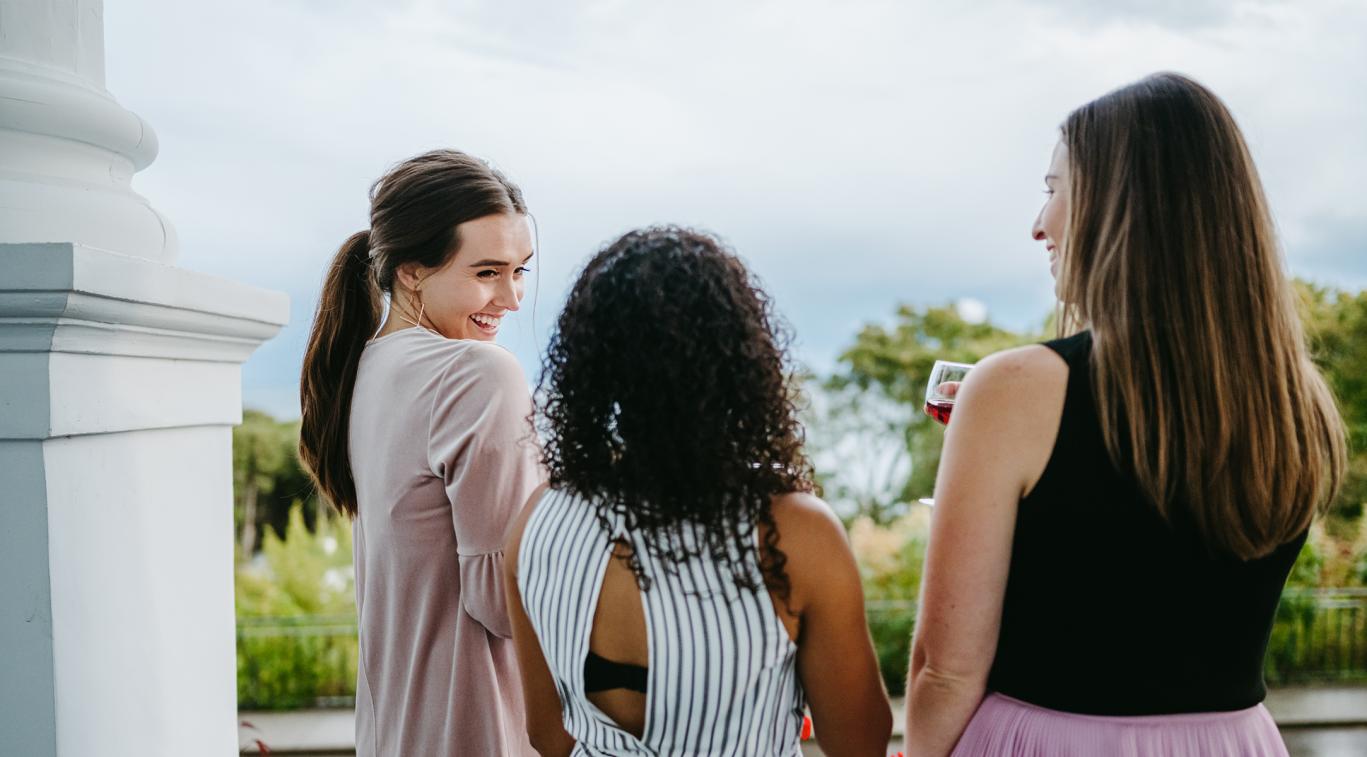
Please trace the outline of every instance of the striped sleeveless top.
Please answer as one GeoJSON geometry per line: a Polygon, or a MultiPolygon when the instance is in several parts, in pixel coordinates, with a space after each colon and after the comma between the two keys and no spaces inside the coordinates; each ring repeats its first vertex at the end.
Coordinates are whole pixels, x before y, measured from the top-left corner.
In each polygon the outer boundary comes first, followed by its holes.
{"type": "MultiPolygon", "coordinates": [[[[729,571],[705,555],[665,566],[617,519],[606,532],[591,504],[567,492],[551,490],[539,502],[525,529],[518,558],[518,582],[526,612],[536,633],[559,694],[566,729],[577,742],[573,755],[798,755],[805,700],[796,669],[796,646],[790,639],[767,591],[752,592],[736,587],[729,571]],[[585,697],[584,669],[594,614],[614,539],[624,539],[638,555],[644,574],[651,579],[651,589],[642,592],[649,656],[644,730],[640,739],[622,729],[585,697]]],[[[746,557],[755,580],[762,586],[756,553],[746,557]]],[[[684,530],[690,545],[702,543],[700,532],[684,530]]]]}

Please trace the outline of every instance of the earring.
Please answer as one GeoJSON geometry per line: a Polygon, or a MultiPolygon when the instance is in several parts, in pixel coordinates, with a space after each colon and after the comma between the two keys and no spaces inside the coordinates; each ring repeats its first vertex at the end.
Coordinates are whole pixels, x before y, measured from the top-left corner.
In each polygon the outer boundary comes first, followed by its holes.
{"type": "Polygon", "coordinates": [[[420,290],[416,289],[413,291],[418,298],[420,307],[416,321],[410,319],[401,313],[397,313],[399,318],[417,327],[424,328],[421,323],[425,307],[425,303],[421,300],[420,290]]]}

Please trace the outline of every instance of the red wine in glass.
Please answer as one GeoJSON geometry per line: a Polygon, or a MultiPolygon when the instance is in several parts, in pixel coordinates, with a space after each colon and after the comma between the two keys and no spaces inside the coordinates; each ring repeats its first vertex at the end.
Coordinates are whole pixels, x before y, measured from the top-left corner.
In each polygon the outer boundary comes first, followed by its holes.
{"type": "MultiPolygon", "coordinates": [[[[968,364],[937,360],[932,369],[926,392],[924,410],[926,414],[939,423],[948,425],[958,389],[969,371],[973,366],[968,364]]],[[[917,501],[933,507],[935,501],[930,498],[922,498],[917,501]]]]}
{"type": "Polygon", "coordinates": [[[929,400],[925,403],[924,408],[925,413],[938,422],[942,424],[948,424],[954,404],[953,400],[936,399],[938,400],[929,400]]]}
{"type": "Polygon", "coordinates": [[[948,424],[959,387],[973,366],[969,364],[937,360],[932,369],[926,392],[924,409],[927,415],[942,424],[948,424]]]}

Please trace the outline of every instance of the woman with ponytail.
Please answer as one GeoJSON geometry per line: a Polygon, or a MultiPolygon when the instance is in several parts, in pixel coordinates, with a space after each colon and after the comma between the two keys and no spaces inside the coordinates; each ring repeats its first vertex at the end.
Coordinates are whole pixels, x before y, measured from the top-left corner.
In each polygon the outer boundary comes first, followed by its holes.
{"type": "Polygon", "coordinates": [[[485,162],[456,151],[438,150],[404,161],[376,182],[371,191],[370,229],[351,236],[341,247],[327,275],[305,357],[301,382],[302,417],[300,453],[321,494],[354,520],[355,567],[360,634],[355,740],[359,757],[530,754],[502,582],[502,540],[508,525],[544,477],[529,419],[532,404],[523,371],[511,353],[494,344],[502,317],[518,309],[533,245],[521,191],[485,162]]]}

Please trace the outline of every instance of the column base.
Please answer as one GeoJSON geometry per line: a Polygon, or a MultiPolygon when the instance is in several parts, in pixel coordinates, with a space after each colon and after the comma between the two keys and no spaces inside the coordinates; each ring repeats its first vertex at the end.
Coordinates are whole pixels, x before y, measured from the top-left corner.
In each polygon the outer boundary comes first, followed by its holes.
{"type": "Polygon", "coordinates": [[[234,622],[231,427],[241,419],[240,365],[261,342],[277,333],[289,315],[286,296],[126,255],[66,244],[0,244],[0,523],[0,728],[6,748],[32,755],[234,755],[237,750],[234,622]]]}

